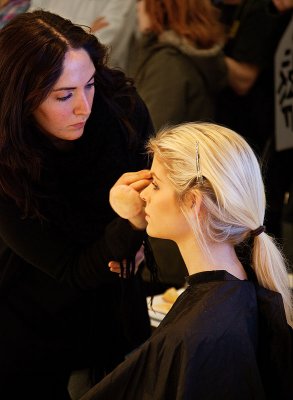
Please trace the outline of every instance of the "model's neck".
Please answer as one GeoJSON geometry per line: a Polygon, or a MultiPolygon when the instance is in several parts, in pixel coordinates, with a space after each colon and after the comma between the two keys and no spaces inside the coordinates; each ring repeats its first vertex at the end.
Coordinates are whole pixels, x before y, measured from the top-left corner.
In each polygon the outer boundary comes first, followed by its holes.
{"type": "Polygon", "coordinates": [[[247,279],[247,276],[243,267],[237,256],[234,248],[231,244],[223,243],[208,244],[210,255],[205,251],[200,248],[193,237],[180,243],[177,243],[182,256],[187,268],[189,275],[200,272],[215,270],[225,270],[240,279],[247,279]]]}

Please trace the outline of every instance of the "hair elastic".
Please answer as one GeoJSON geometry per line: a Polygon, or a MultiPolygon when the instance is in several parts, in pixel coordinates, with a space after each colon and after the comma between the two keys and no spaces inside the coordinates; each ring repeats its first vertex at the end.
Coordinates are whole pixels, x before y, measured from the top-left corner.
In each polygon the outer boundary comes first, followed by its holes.
{"type": "Polygon", "coordinates": [[[266,228],[264,225],[260,225],[257,229],[251,231],[251,236],[254,237],[258,236],[259,235],[264,232],[265,232],[266,228]]]}

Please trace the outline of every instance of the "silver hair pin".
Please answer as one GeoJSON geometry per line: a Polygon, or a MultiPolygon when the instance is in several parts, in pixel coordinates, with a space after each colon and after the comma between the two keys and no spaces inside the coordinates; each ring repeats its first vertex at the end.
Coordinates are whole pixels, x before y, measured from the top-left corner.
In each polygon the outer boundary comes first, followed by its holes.
{"type": "Polygon", "coordinates": [[[197,140],[196,145],[196,174],[197,184],[202,185],[204,181],[203,178],[201,171],[200,162],[199,148],[199,144],[197,140]]]}

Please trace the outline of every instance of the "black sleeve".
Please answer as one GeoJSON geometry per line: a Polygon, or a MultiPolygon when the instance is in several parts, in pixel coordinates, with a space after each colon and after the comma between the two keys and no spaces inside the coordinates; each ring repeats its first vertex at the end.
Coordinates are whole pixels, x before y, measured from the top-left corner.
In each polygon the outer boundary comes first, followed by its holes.
{"type": "Polygon", "coordinates": [[[260,0],[256,1],[246,0],[239,21],[239,27],[235,37],[227,42],[225,53],[229,56],[240,62],[250,63],[258,66],[262,68],[266,67],[271,61],[278,42],[283,32],[289,21],[287,13],[283,14],[275,14],[270,11],[266,0],[260,0]]]}
{"type": "Polygon", "coordinates": [[[113,279],[113,275],[108,269],[107,263],[111,260],[121,260],[125,258],[133,258],[140,247],[146,232],[134,230],[127,221],[118,217],[107,225],[103,235],[95,242],[85,245],[78,244],[68,238],[60,230],[50,227],[46,222],[42,223],[36,220],[20,218],[18,209],[10,204],[0,201],[0,236],[9,249],[25,262],[39,269],[56,280],[65,282],[71,286],[88,289],[98,286],[106,281],[113,279]]]}

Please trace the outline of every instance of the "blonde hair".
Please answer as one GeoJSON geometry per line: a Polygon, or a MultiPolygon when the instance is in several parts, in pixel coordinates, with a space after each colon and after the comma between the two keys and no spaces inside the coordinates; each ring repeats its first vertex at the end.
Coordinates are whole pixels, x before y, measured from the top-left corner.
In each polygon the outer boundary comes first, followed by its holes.
{"type": "MultiPolygon", "coordinates": [[[[181,209],[191,225],[199,244],[203,249],[208,251],[208,242],[224,242],[237,245],[243,242],[251,236],[251,231],[263,225],[265,212],[265,192],[259,164],[254,153],[248,144],[240,135],[225,127],[209,123],[188,123],[164,128],[154,137],[150,139],[147,147],[149,154],[155,154],[163,164],[167,171],[168,177],[175,189],[181,209]],[[204,217],[191,220],[190,213],[185,205],[186,196],[191,194],[196,198],[199,194],[202,199],[200,214],[204,212],[204,217]],[[203,177],[203,182],[199,183],[198,177],[197,148],[199,153],[200,170],[203,177]]],[[[256,274],[259,285],[278,292],[282,295],[288,323],[293,326],[293,315],[291,293],[289,287],[288,276],[284,259],[274,240],[266,232],[254,237],[251,258],[251,264],[256,274]]]]}

